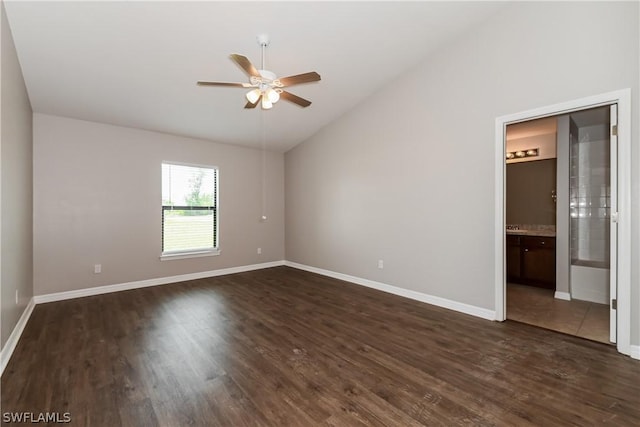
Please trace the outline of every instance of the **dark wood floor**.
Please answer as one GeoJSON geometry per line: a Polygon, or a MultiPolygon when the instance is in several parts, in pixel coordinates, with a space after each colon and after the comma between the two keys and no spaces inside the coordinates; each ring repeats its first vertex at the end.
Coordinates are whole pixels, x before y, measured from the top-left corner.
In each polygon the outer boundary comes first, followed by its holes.
{"type": "Polygon", "coordinates": [[[545,425],[638,425],[640,421],[640,363],[618,353],[609,346],[513,322],[490,322],[336,280],[285,267],[39,305],[35,309],[2,379],[2,412],[18,411],[71,413],[73,426],[243,426],[383,425],[387,426],[436,425],[545,425]]]}

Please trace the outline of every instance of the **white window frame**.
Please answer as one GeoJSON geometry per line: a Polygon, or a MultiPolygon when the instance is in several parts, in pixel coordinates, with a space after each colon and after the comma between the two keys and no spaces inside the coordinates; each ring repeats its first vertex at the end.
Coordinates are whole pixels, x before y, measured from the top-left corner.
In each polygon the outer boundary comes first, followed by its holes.
{"type": "MultiPolygon", "coordinates": [[[[214,232],[215,239],[213,248],[204,250],[202,249],[173,251],[165,252],[161,250],[160,260],[162,261],[194,258],[214,256],[220,255],[220,231],[219,208],[219,194],[220,168],[216,166],[199,164],[187,163],[172,161],[161,161],[161,182],[162,180],[162,165],[172,165],[206,169],[213,169],[216,171],[215,190],[215,202],[214,221],[215,225],[214,232]]],[[[161,233],[164,233],[164,222],[161,218],[161,233]]],[[[164,211],[164,205],[161,198],[161,207],[164,211]]]]}

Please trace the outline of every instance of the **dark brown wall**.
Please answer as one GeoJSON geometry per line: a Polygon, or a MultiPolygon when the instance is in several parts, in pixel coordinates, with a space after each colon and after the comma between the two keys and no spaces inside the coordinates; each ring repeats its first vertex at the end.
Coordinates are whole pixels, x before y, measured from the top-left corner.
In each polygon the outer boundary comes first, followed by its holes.
{"type": "Polygon", "coordinates": [[[551,195],[556,186],[556,159],[534,161],[509,164],[506,167],[506,224],[524,224],[555,225],[556,205],[553,201],[551,195]]]}

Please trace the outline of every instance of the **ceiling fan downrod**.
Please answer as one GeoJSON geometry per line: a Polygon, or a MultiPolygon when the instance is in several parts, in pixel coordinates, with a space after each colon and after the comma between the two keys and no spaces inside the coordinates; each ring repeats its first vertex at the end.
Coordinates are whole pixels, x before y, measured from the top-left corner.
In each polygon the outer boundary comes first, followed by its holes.
{"type": "Polygon", "coordinates": [[[268,46],[270,41],[268,35],[266,34],[262,34],[257,36],[257,39],[258,43],[261,47],[261,70],[266,70],[265,65],[265,50],[267,46],[268,46]]]}

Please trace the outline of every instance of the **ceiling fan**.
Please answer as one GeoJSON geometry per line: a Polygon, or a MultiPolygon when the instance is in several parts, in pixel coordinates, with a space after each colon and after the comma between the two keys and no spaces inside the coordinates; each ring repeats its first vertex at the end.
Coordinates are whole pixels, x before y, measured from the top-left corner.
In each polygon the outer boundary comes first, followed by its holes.
{"type": "Polygon", "coordinates": [[[265,69],[265,49],[269,44],[269,39],[267,35],[259,35],[258,42],[262,50],[262,65],[260,70],[256,69],[249,59],[242,55],[236,54],[229,55],[231,59],[247,73],[250,79],[250,83],[223,82],[218,82],[198,81],[196,85],[205,86],[227,86],[236,87],[251,88],[253,89],[246,93],[247,103],[244,108],[249,109],[255,108],[260,101],[262,109],[269,109],[281,98],[296,104],[302,107],[308,107],[312,102],[284,90],[283,88],[299,84],[313,82],[321,80],[320,75],[316,72],[311,72],[280,78],[279,78],[271,71],[265,69]]]}

